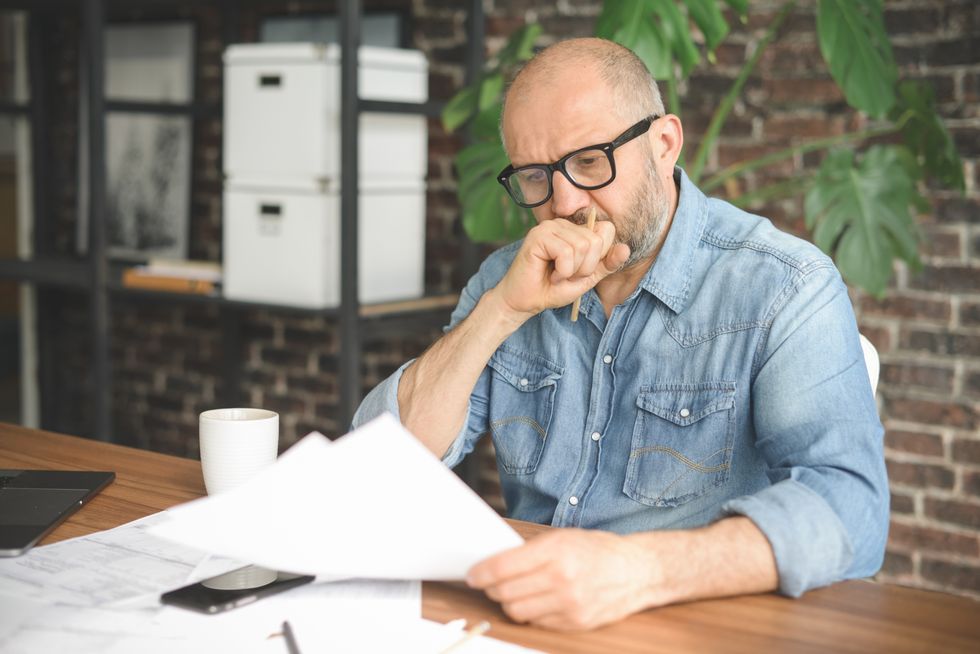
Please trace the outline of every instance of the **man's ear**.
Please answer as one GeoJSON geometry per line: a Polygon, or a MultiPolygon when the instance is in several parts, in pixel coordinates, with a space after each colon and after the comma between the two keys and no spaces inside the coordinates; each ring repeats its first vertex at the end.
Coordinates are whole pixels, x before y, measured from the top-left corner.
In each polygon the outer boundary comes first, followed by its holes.
{"type": "Polygon", "coordinates": [[[655,163],[659,171],[666,171],[666,174],[672,177],[674,168],[679,158],[683,145],[683,128],[680,120],[676,115],[667,114],[654,122],[648,135],[651,143],[655,163]]]}

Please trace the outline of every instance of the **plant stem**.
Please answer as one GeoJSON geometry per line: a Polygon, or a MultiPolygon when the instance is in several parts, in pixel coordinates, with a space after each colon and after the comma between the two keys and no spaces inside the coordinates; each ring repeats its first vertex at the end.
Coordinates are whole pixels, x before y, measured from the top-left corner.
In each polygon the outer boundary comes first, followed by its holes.
{"type": "Polygon", "coordinates": [[[811,183],[813,174],[800,177],[796,177],[786,180],[768,185],[758,189],[743,194],[730,200],[732,204],[741,208],[745,208],[758,201],[767,201],[778,198],[789,197],[797,193],[801,188],[805,188],[811,183]]]}
{"type": "Polygon", "coordinates": [[[779,28],[797,4],[797,0],[792,0],[785,4],[770,24],[766,32],[757,45],[752,55],[743,66],[738,76],[715,111],[698,149],[693,162],[687,172],[691,180],[697,184],[706,161],[708,153],[717,139],[723,125],[749,77],[757,64],[763,51],[775,37],[779,28]]]}
{"type": "Polygon", "coordinates": [[[906,122],[914,115],[910,109],[891,125],[871,128],[855,132],[815,140],[810,142],[792,146],[751,160],[738,162],[729,166],[707,179],[700,187],[704,192],[708,192],[722,184],[729,178],[776,162],[796,155],[827,148],[840,144],[864,140],[897,132],[901,130],[906,122]]]}

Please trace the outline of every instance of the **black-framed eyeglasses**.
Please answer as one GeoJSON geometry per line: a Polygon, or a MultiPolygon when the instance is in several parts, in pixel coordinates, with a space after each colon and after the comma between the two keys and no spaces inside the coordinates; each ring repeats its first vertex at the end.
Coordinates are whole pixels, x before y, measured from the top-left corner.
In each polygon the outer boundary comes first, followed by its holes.
{"type": "Polygon", "coordinates": [[[553,191],[553,175],[555,171],[560,171],[570,183],[583,190],[595,190],[611,184],[617,175],[613,151],[648,131],[653,122],[662,116],[652,115],[639,121],[610,142],[589,146],[573,151],[552,164],[532,164],[515,168],[510,164],[498,174],[497,179],[517,204],[526,208],[533,208],[542,205],[551,198],[553,191]]]}

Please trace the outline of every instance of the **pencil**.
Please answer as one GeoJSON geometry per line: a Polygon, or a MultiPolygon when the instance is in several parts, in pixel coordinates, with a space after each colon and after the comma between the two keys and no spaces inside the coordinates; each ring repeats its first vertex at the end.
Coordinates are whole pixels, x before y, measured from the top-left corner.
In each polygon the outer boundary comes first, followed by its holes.
{"type": "MultiPolygon", "coordinates": [[[[571,322],[577,322],[580,308],[581,298],[580,296],[573,301],[571,312],[571,322]]],[[[596,210],[594,206],[590,207],[590,208],[587,220],[587,227],[591,232],[594,227],[596,216],[596,210]]]]}
{"type": "Polygon", "coordinates": [[[482,621],[469,629],[456,641],[440,652],[439,654],[448,654],[448,653],[456,650],[471,640],[486,633],[490,628],[490,623],[486,621],[482,621]]]}
{"type": "Polygon", "coordinates": [[[284,636],[289,654],[301,654],[300,650],[293,631],[289,622],[285,620],[282,624],[282,632],[284,636]]]}

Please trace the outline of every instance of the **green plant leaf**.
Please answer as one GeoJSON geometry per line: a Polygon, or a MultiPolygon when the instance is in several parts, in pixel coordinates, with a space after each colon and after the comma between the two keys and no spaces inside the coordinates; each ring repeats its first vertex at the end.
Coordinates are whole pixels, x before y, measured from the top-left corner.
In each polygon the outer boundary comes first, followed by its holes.
{"type": "Polygon", "coordinates": [[[533,45],[542,32],[542,27],[535,22],[524,26],[514,32],[496,56],[498,70],[530,59],[534,55],[533,45]]]}
{"type": "Polygon", "coordinates": [[[479,88],[478,105],[478,109],[482,111],[496,104],[500,104],[502,100],[504,81],[502,73],[494,73],[485,77],[480,84],[479,88]]]}
{"type": "Polygon", "coordinates": [[[817,29],[820,49],[834,79],[842,90],[850,105],[875,117],[881,117],[890,110],[895,101],[894,88],[897,72],[888,37],[884,27],[881,0],[820,0],[817,17],[817,29]]]}
{"type": "Polygon", "coordinates": [[[671,71],[671,53],[670,44],[663,34],[655,29],[652,20],[653,3],[657,0],[624,0],[605,2],[596,25],[596,36],[611,40],[631,49],[644,63],[655,79],[667,79],[671,71]]]}
{"type": "Polygon", "coordinates": [[[883,294],[892,273],[893,260],[900,257],[915,268],[921,266],[917,253],[918,232],[910,208],[923,206],[924,201],[916,187],[917,179],[911,174],[914,169],[914,161],[908,149],[900,145],[874,145],[857,162],[851,150],[833,151],[827,155],[805,199],[806,226],[812,231],[815,244],[833,257],[845,280],[879,297],[883,294]]]}
{"type": "Polygon", "coordinates": [[[963,165],[952,138],[935,109],[935,103],[932,88],[924,82],[908,80],[899,83],[897,90],[897,102],[888,116],[894,121],[902,121],[902,134],[905,143],[921,164],[926,174],[936,178],[945,186],[963,192],[965,188],[963,165]]]}
{"type": "Polygon", "coordinates": [[[458,193],[462,207],[464,228],[471,239],[476,242],[496,242],[518,238],[525,234],[533,220],[529,213],[512,202],[505,190],[496,180],[496,174],[508,164],[507,156],[498,140],[476,142],[461,150],[456,159],[456,166],[459,178],[458,193]]]}
{"type": "Polygon", "coordinates": [[[723,15],[717,0],[684,0],[691,18],[705,36],[705,43],[709,51],[713,51],[729,32],[729,26],[723,15]]]}
{"type": "Polygon", "coordinates": [[[478,92],[479,86],[472,85],[464,88],[458,92],[451,98],[442,111],[442,122],[445,129],[450,132],[454,131],[466,122],[477,110],[478,92]]]}
{"type": "Polygon", "coordinates": [[[726,4],[734,10],[742,22],[745,22],[747,18],[748,4],[748,0],[725,0],[726,4]]]}

